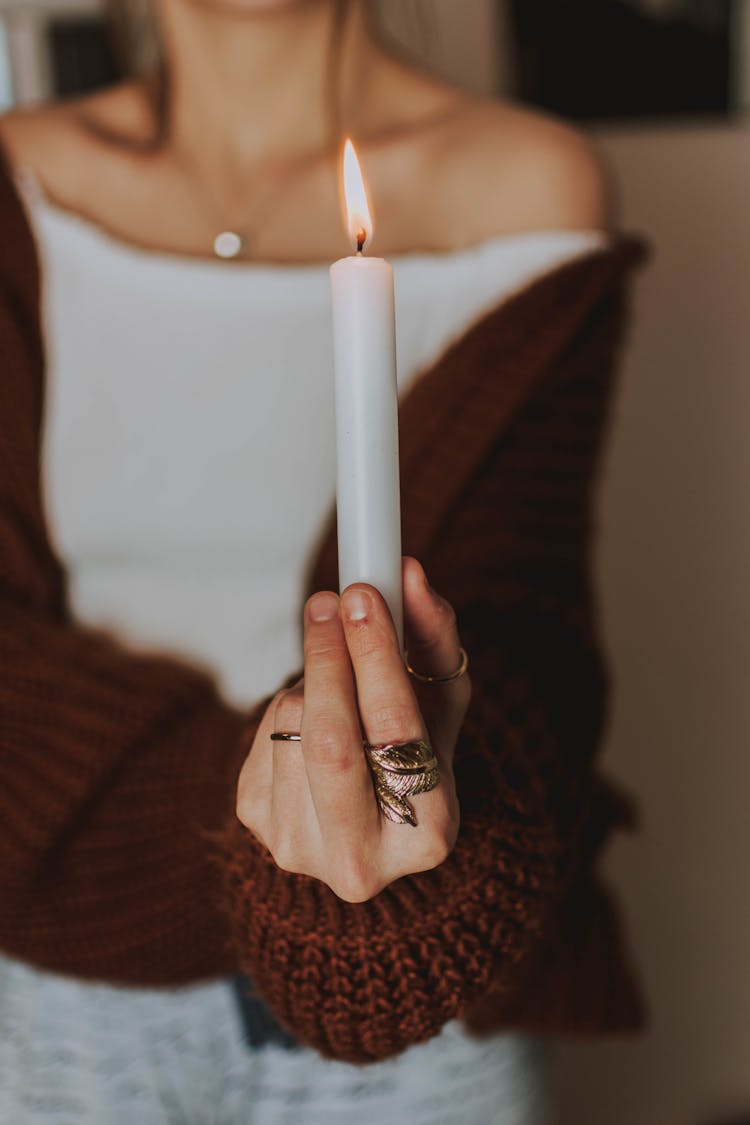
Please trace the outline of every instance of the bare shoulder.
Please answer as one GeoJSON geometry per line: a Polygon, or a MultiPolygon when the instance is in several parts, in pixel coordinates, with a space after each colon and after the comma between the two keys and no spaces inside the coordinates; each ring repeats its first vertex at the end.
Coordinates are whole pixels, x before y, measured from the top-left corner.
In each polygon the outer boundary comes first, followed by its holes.
{"type": "Polygon", "coordinates": [[[0,139],[11,165],[20,168],[28,168],[36,172],[38,166],[54,162],[65,147],[62,127],[66,119],[59,106],[51,105],[26,109],[14,110],[0,116],[0,139]]]}
{"type": "Polygon", "coordinates": [[[64,203],[77,200],[94,160],[97,174],[106,173],[106,152],[114,147],[106,142],[116,136],[136,138],[143,133],[146,126],[146,101],[136,84],[124,84],[108,90],[74,100],[14,111],[0,116],[0,141],[12,167],[31,171],[50,195],[64,203]]]}
{"type": "Polygon", "coordinates": [[[611,179],[599,153],[587,137],[564,122],[505,102],[463,97],[436,137],[430,157],[435,163],[435,182],[441,185],[436,198],[436,221],[445,221],[450,215],[450,225],[465,245],[496,235],[537,230],[567,229],[571,230],[610,229],[615,219],[611,179]]]}

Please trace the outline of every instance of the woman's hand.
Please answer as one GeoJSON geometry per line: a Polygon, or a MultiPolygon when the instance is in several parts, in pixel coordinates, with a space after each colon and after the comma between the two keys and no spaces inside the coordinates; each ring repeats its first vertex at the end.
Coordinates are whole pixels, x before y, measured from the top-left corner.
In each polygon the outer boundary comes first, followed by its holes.
{"type": "MultiPolygon", "coordinates": [[[[326,883],[340,898],[353,903],[368,900],[399,877],[438,866],[452,850],[458,833],[459,815],[452,764],[455,745],[472,692],[467,675],[446,684],[422,684],[410,677],[402,660],[389,610],[375,588],[355,583],[339,597],[326,591],[312,596],[305,608],[305,676],[296,686],[277,695],[267,709],[239,778],[237,817],[266,846],[281,869],[314,877],[326,883]],[[431,744],[439,765],[439,783],[433,790],[409,798],[417,816],[417,827],[391,822],[379,810],[362,739],[373,744],[425,739],[431,744]],[[271,742],[273,731],[301,732],[301,742],[271,742]]],[[[403,571],[407,645],[411,666],[422,673],[449,675],[460,665],[460,646],[452,607],[429,588],[419,562],[406,557],[403,571]]]]}

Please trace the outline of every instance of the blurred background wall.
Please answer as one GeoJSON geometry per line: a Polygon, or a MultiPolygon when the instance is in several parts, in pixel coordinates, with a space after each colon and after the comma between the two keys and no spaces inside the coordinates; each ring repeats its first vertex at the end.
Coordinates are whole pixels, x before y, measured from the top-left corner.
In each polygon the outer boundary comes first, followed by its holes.
{"type": "Polygon", "coordinates": [[[750,815],[750,439],[750,126],[740,122],[602,130],[598,136],[620,179],[625,227],[647,233],[655,254],[638,287],[634,323],[601,494],[600,576],[606,633],[617,689],[606,759],[611,770],[640,797],[643,825],[639,836],[615,843],[607,866],[623,897],[650,996],[653,1021],[649,1035],[640,1043],[564,1050],[560,1061],[564,1125],[701,1125],[740,1112],[737,1123],[750,1123],[750,815]]]}
{"type": "MultiPolygon", "coordinates": [[[[643,827],[636,836],[619,838],[609,850],[606,867],[621,896],[653,1010],[650,1032],[640,1041],[564,1046],[559,1053],[560,1125],[705,1125],[722,1120],[750,1124],[750,538],[750,118],[740,111],[748,102],[750,4],[735,6],[734,116],[606,123],[589,127],[615,172],[620,188],[622,226],[647,236],[654,253],[637,286],[631,336],[623,369],[600,498],[599,576],[605,632],[616,688],[605,759],[611,773],[639,796],[643,827]]],[[[434,3],[441,25],[442,50],[451,49],[454,76],[475,89],[487,71],[485,36],[493,19],[499,44],[490,90],[512,90],[515,67],[503,5],[484,0],[434,3]]],[[[437,44],[428,48],[435,64],[447,69],[437,44]]],[[[628,60],[637,83],[639,60],[628,60]]]]}
{"type": "MultiPolygon", "coordinates": [[[[609,874],[619,890],[652,1005],[652,1029],[639,1041],[564,1046],[559,1053],[560,1125],[711,1125],[733,1114],[745,1125],[750,1121],[750,893],[746,859],[750,854],[750,407],[750,120],[740,109],[750,103],[750,3],[733,4],[732,108],[724,114],[599,121],[592,131],[620,181],[622,225],[647,236],[655,254],[637,286],[632,331],[622,375],[599,502],[601,530],[598,563],[605,632],[617,687],[606,754],[609,770],[640,797],[643,825],[637,837],[617,839],[606,860],[609,874]]],[[[470,88],[491,93],[511,93],[519,84],[519,62],[510,31],[510,4],[488,0],[388,0],[378,6],[387,31],[432,65],[470,88]]],[[[50,14],[84,20],[97,0],[0,0],[0,57],[0,101],[32,100],[49,92],[55,71],[39,31],[50,14]]],[[[716,0],[639,0],[630,0],[631,9],[711,12],[716,0]]],[[[62,34],[63,72],[93,50],[86,34],[73,42],[62,34]]],[[[624,58],[637,88],[642,59],[624,58]]],[[[571,0],[549,0],[560,11],[577,7],[571,0]]]]}

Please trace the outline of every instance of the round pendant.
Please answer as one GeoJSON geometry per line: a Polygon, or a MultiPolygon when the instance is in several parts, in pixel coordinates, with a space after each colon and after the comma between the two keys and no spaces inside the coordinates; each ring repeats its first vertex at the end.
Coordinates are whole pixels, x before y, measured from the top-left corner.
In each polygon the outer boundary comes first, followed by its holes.
{"type": "Polygon", "coordinates": [[[217,235],[214,241],[214,252],[219,258],[226,259],[232,259],[237,257],[242,251],[245,245],[245,241],[241,235],[234,231],[227,230],[222,232],[217,235]]]}

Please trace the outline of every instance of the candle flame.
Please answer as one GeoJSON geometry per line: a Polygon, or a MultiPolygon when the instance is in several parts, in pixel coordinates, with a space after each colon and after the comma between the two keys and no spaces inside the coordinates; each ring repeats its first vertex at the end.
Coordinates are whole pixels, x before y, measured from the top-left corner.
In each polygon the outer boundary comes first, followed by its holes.
{"type": "Polygon", "coordinates": [[[361,171],[355,148],[351,140],[347,138],[344,149],[343,169],[344,192],[346,204],[346,219],[348,232],[359,253],[367,242],[372,238],[373,225],[366,187],[361,171]]]}

